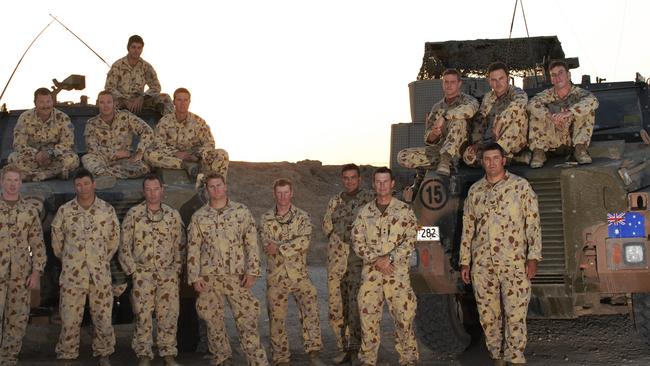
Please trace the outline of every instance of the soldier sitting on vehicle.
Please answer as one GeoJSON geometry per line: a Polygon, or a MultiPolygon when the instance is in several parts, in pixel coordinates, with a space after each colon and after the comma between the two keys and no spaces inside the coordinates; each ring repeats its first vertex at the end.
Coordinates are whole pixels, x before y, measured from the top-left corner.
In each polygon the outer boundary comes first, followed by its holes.
{"type": "Polygon", "coordinates": [[[528,100],[527,94],[521,89],[509,84],[509,75],[507,66],[499,61],[489,65],[487,78],[492,90],[485,94],[478,112],[474,117],[471,127],[470,143],[463,155],[464,162],[470,166],[479,166],[477,154],[480,147],[496,142],[504,149],[508,161],[512,160],[523,161],[528,165],[530,158],[530,153],[526,151],[519,155],[515,155],[527,146],[528,126],[528,117],[526,111],[526,107],[528,100]]]}
{"type": "Polygon", "coordinates": [[[143,108],[148,109],[153,109],[164,115],[173,111],[173,105],[170,97],[166,94],[161,94],[161,86],[153,66],[141,58],[141,54],[144,46],[144,40],[138,35],[134,35],[129,38],[127,45],[128,54],[114,63],[108,73],[105,84],[105,89],[111,91],[115,98],[117,108],[125,108],[134,113],[139,113],[143,108]],[[144,90],[145,84],[149,87],[146,92],[144,90]]]}
{"type": "Polygon", "coordinates": [[[592,161],[587,151],[590,142],[595,120],[595,111],[599,105],[598,101],[592,93],[576,86],[571,83],[571,76],[567,64],[562,61],[552,61],[549,66],[549,71],[553,87],[541,92],[531,99],[527,108],[530,116],[529,127],[529,142],[533,155],[530,164],[531,168],[541,168],[546,160],[546,152],[567,146],[574,147],[574,154],[576,161],[580,164],[586,164],[592,161]]]}
{"type": "Polygon", "coordinates": [[[34,93],[35,108],[23,112],[20,116],[13,132],[13,151],[8,158],[9,163],[15,164],[25,174],[24,181],[41,181],[53,178],[59,175],[64,179],[68,179],[68,173],[79,166],[79,158],[73,149],[74,143],[74,128],[69,117],[64,113],[54,108],[54,101],[51,92],[46,88],[39,88],[34,93]]]}

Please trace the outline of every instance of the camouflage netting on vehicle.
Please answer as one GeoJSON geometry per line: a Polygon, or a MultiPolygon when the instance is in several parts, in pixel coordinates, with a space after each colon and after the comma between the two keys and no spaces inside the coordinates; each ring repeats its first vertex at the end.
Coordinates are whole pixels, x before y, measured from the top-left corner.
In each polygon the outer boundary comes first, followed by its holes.
{"type": "Polygon", "coordinates": [[[421,68],[418,75],[417,80],[440,78],[444,70],[448,68],[456,68],[464,75],[484,75],[490,63],[500,61],[507,64],[513,75],[522,76],[531,75],[542,68],[549,60],[565,59],[561,44],[556,36],[549,36],[545,37],[516,38],[506,39],[483,39],[463,41],[429,42],[425,43],[425,51],[421,68]]]}

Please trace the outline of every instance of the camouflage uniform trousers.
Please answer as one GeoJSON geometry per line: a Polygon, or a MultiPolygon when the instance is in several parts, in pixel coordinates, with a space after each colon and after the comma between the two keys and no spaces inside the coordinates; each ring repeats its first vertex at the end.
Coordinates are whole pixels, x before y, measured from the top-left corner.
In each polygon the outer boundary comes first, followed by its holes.
{"type": "MultiPolygon", "coordinates": [[[[507,158],[511,158],[516,154],[526,147],[528,131],[527,129],[522,130],[519,126],[514,124],[504,129],[500,137],[495,142],[504,149],[507,158]]],[[[463,153],[463,161],[469,166],[476,166],[480,165],[480,161],[478,159],[478,154],[474,154],[470,155],[467,148],[463,153]]]]}
{"type": "MultiPolygon", "coordinates": [[[[203,152],[200,157],[201,161],[201,173],[218,172],[226,178],[229,161],[229,155],[224,149],[214,149],[203,152]]],[[[174,155],[176,151],[172,148],[153,148],[146,153],[147,162],[152,165],[150,166],[168,169],[183,169],[183,160],[178,158],[174,155]]]]}
{"type": "MultiPolygon", "coordinates": [[[[163,115],[170,113],[175,111],[173,103],[171,98],[168,94],[162,93],[161,94],[149,95],[144,95],[142,109],[147,109],[156,111],[163,115]]],[[[118,102],[116,107],[119,109],[126,109],[126,103],[122,102],[118,102]]]]}
{"type": "Polygon", "coordinates": [[[55,351],[58,359],[76,359],[79,353],[80,331],[87,296],[94,329],[92,344],[93,356],[109,356],[114,352],[115,342],[115,336],[112,324],[112,313],[113,297],[111,285],[97,286],[91,282],[88,289],[60,286],[60,304],[59,308],[62,324],[59,338],[55,351]]]}
{"type": "Polygon", "coordinates": [[[348,262],[348,268],[342,282],[342,286],[344,290],[345,297],[344,304],[344,321],[347,326],[348,332],[348,341],[347,349],[351,351],[358,351],[361,345],[362,334],[358,298],[359,291],[362,283],[361,278],[363,263],[353,252],[351,256],[355,258],[348,262]]]}
{"type": "Polygon", "coordinates": [[[444,122],[442,134],[437,142],[431,145],[424,147],[407,148],[398,152],[397,161],[401,166],[408,168],[414,168],[430,166],[436,166],[440,159],[441,154],[446,153],[455,159],[460,157],[461,151],[466,143],[468,138],[467,127],[467,120],[452,120],[444,122]]]}
{"type": "Polygon", "coordinates": [[[36,156],[37,152],[25,151],[21,153],[17,152],[12,152],[8,158],[9,163],[17,165],[19,169],[26,173],[27,177],[33,179],[42,180],[54,178],[64,170],[71,172],[79,166],[79,158],[77,154],[73,152],[67,152],[60,156],[53,158],[51,164],[46,167],[40,167],[36,161],[36,156]]]}
{"type": "Polygon", "coordinates": [[[120,179],[126,179],[142,177],[150,171],[149,166],[142,160],[136,161],[129,159],[122,159],[111,162],[109,162],[102,156],[98,154],[88,153],[81,158],[84,167],[88,170],[95,176],[111,176],[120,179]]]}
{"type": "Polygon", "coordinates": [[[377,361],[377,356],[380,345],[380,324],[383,313],[384,302],[388,302],[388,308],[395,325],[395,347],[400,356],[399,364],[415,363],[419,359],[417,342],[415,337],[413,325],[417,305],[415,295],[410,284],[410,280],[408,276],[385,275],[370,266],[366,265],[364,269],[364,279],[359,291],[358,297],[359,309],[361,316],[362,341],[358,356],[359,360],[365,365],[375,365],[377,361]]]}
{"type": "Polygon", "coordinates": [[[486,345],[493,359],[503,359],[508,362],[519,363],[525,363],[524,351],[526,346],[527,336],[526,318],[530,296],[530,282],[526,274],[524,265],[518,266],[499,266],[474,264],[471,269],[472,283],[479,313],[480,321],[485,334],[486,345]]]}
{"type": "Polygon", "coordinates": [[[26,331],[29,316],[30,304],[30,291],[26,286],[26,278],[10,279],[2,280],[3,284],[0,287],[0,319],[2,319],[0,334],[1,338],[0,349],[0,364],[15,364],[22,346],[22,341],[26,331]]]}
{"type": "Polygon", "coordinates": [[[157,347],[161,357],[178,355],[176,337],[179,312],[179,279],[176,273],[159,274],[158,272],[141,272],[136,270],[133,276],[133,288],[131,293],[136,321],[132,344],[132,348],[138,357],[154,357],[152,349],[153,341],[153,324],[152,315],[155,309],[157,324],[157,347]]]}
{"type": "Polygon", "coordinates": [[[328,310],[329,322],[335,336],[337,349],[339,351],[343,351],[347,349],[346,334],[346,324],[344,314],[345,304],[344,299],[349,298],[343,281],[347,271],[347,261],[350,250],[349,246],[338,238],[331,238],[328,244],[327,254],[328,256],[327,277],[328,295],[328,310]]]}
{"type": "Polygon", "coordinates": [[[589,146],[595,122],[595,114],[591,113],[581,117],[574,116],[565,129],[561,130],[556,129],[553,123],[546,119],[541,119],[531,114],[529,120],[529,143],[531,151],[535,149],[540,149],[546,151],[553,150],[563,146],[574,146],[578,144],[582,144],[589,146]]]}
{"type": "Polygon", "coordinates": [[[321,350],[322,346],[317,296],[317,291],[308,276],[292,280],[286,274],[285,270],[267,279],[267,294],[268,314],[270,321],[272,360],[274,364],[290,361],[290,351],[285,323],[288,309],[289,293],[293,294],[299,309],[299,314],[302,326],[302,333],[305,352],[308,353],[321,350]]]}
{"type": "Polygon", "coordinates": [[[219,364],[232,357],[232,352],[224,322],[225,302],[227,298],[235,318],[236,326],[240,336],[240,344],[246,356],[249,365],[253,366],[268,365],[268,361],[264,349],[261,345],[258,329],[258,320],[260,312],[259,301],[253,296],[251,291],[242,287],[240,275],[227,275],[206,276],[202,277],[206,284],[206,289],[199,294],[196,304],[196,309],[199,316],[206,321],[208,336],[208,347],[215,364],[219,364]]]}

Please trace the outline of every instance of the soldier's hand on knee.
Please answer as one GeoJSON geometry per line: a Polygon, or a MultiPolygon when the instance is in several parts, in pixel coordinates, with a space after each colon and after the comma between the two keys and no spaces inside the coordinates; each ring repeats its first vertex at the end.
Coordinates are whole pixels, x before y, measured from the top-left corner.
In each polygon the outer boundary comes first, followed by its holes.
{"type": "Polygon", "coordinates": [[[32,273],[28,278],[26,282],[26,287],[30,290],[40,289],[40,273],[38,272],[32,272],[32,273]]]}
{"type": "Polygon", "coordinates": [[[206,286],[205,282],[202,280],[198,280],[192,284],[195,291],[200,293],[204,291],[206,286]]]}
{"type": "Polygon", "coordinates": [[[533,259],[527,261],[525,266],[526,272],[528,279],[531,279],[535,277],[537,270],[537,260],[533,259]]]}
{"type": "Polygon", "coordinates": [[[256,277],[251,275],[244,274],[243,276],[242,274],[241,284],[244,288],[248,289],[252,287],[256,281],[256,277]]]}
{"type": "Polygon", "coordinates": [[[469,266],[467,265],[461,265],[460,272],[462,281],[466,284],[470,284],[471,282],[471,271],[469,266]]]}

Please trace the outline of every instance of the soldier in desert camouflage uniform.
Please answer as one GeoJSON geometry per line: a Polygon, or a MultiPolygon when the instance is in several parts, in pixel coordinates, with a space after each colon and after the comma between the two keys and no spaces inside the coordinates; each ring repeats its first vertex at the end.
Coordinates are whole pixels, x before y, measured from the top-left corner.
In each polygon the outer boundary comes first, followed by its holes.
{"type": "Polygon", "coordinates": [[[391,170],[385,167],[376,169],[373,178],[373,186],[377,195],[376,200],[365,205],[359,212],[354,222],[352,232],[352,242],[354,251],[363,261],[362,283],[358,296],[362,333],[362,340],[356,364],[375,365],[380,344],[380,323],[383,312],[384,302],[388,304],[389,311],[395,323],[395,347],[400,356],[399,361],[400,365],[415,365],[419,357],[413,326],[416,309],[416,298],[410,283],[409,272],[409,258],[414,248],[417,231],[417,223],[414,212],[407,204],[392,197],[392,192],[395,182],[391,170]]]}
{"type": "Polygon", "coordinates": [[[185,234],[182,221],[178,211],[161,202],[164,192],[162,181],[155,174],[144,177],[143,184],[144,202],[131,208],[123,220],[122,229],[122,238],[119,254],[119,261],[126,274],[133,276],[133,287],[131,292],[136,322],[132,343],[132,347],[140,361],[139,366],[149,366],[154,356],[152,350],[153,339],[152,332],[153,328],[152,314],[155,309],[157,324],[157,344],[160,356],[164,358],[166,366],[178,366],[174,358],[177,354],[176,340],[177,324],[179,312],[179,278],[182,268],[182,253],[185,243],[185,234]]]}
{"type": "Polygon", "coordinates": [[[454,69],[448,69],[443,74],[442,82],[444,98],[435,104],[426,118],[426,122],[424,138],[426,147],[409,148],[402,150],[398,153],[397,160],[400,165],[409,168],[416,168],[432,166],[437,166],[436,173],[443,175],[449,175],[453,161],[461,157],[462,150],[467,140],[468,121],[477,112],[479,105],[475,98],[460,92],[462,83],[460,73],[454,69]]]}
{"type": "Polygon", "coordinates": [[[113,96],[109,91],[103,91],[99,93],[98,100],[100,114],[87,121],[84,134],[87,152],[82,158],[83,166],[96,176],[109,176],[121,179],[135,178],[140,177],[149,172],[149,167],[142,159],[147,148],[153,141],[153,130],[144,121],[128,111],[114,109],[113,96]],[[138,135],[140,140],[134,154],[131,152],[134,135],[138,135]]]}
{"type": "Polygon", "coordinates": [[[307,251],[309,247],[312,227],[309,215],[304,211],[294,206],[291,201],[293,194],[292,183],[287,179],[279,179],[274,182],[274,191],[275,207],[267,212],[261,217],[260,234],[264,250],[268,257],[267,296],[268,311],[270,322],[272,356],[273,364],[288,366],[290,358],[290,349],[285,325],[288,308],[288,295],[293,294],[299,309],[305,351],[308,353],[311,365],[324,365],[318,356],[322,346],[318,307],[317,292],[307,273],[307,251]]]}
{"type": "Polygon", "coordinates": [[[173,112],[173,105],[170,97],[166,94],[161,94],[161,86],[153,66],[141,58],[144,45],[143,39],[139,35],[134,35],[129,38],[127,45],[128,55],[116,61],[111,67],[107,76],[104,89],[108,90],[114,95],[116,107],[121,109],[125,108],[134,113],[140,113],[143,108],[153,109],[164,115],[173,112]],[[145,85],[149,88],[144,92],[145,85]]]}
{"type": "Polygon", "coordinates": [[[524,352],[526,344],[526,319],[530,297],[530,280],[535,276],[538,262],[541,258],[541,232],[537,198],[529,183],[524,179],[506,171],[504,167],[506,160],[503,148],[494,143],[485,147],[481,160],[486,173],[484,178],[472,185],[465,201],[463,217],[463,227],[460,254],[461,277],[466,284],[472,283],[478,308],[481,325],[484,329],[486,344],[495,365],[525,364],[524,352]]]}
{"type": "Polygon", "coordinates": [[[74,179],[76,198],[66,203],[59,208],[52,224],[52,246],[55,256],[61,260],[62,270],[60,277],[60,301],[61,331],[56,348],[57,358],[65,360],[77,359],[79,352],[80,330],[85,305],[87,297],[94,328],[92,347],[94,356],[100,356],[100,366],[110,366],[109,357],[114,351],[115,337],[111,322],[113,299],[111,284],[110,260],[118,249],[120,234],[120,226],[114,209],[110,204],[95,196],[95,183],[91,173],[82,168],[78,170],[74,179]]]}
{"type": "Polygon", "coordinates": [[[576,86],[571,83],[571,75],[566,64],[561,61],[554,61],[549,64],[549,73],[554,87],[541,92],[531,99],[528,105],[529,119],[529,144],[533,154],[530,166],[534,168],[542,167],[546,159],[546,152],[563,147],[573,147],[576,161],[580,164],[586,164],[592,161],[587,151],[591,141],[595,120],[595,111],[600,104],[592,93],[576,86]]]}
{"type": "Polygon", "coordinates": [[[0,320],[0,365],[16,365],[28,322],[30,306],[30,290],[40,289],[40,277],[45,267],[46,257],[41,224],[39,213],[42,209],[40,202],[33,200],[26,200],[20,196],[20,189],[22,184],[20,171],[16,166],[8,165],[1,170],[0,181],[2,188],[0,203],[0,320]]]}
{"type": "MultiPolygon", "coordinates": [[[[482,101],[480,109],[473,118],[470,139],[470,144],[463,154],[463,159],[467,165],[475,166],[480,163],[476,155],[480,147],[496,141],[504,150],[508,159],[513,159],[528,143],[528,120],[526,109],[528,98],[526,93],[522,89],[509,85],[509,76],[507,66],[499,61],[489,65],[487,78],[492,90],[484,95],[482,101]]],[[[521,160],[528,164],[530,157],[529,153],[518,156],[516,160],[521,160]]]]}
{"type": "Polygon", "coordinates": [[[366,204],[374,200],[375,194],[372,190],[360,189],[361,180],[359,167],[354,164],[347,164],[342,167],[341,174],[341,179],[345,190],[331,198],[328,204],[323,223],[323,230],[329,239],[328,248],[328,306],[330,324],[336,338],[337,352],[333,360],[336,365],[345,362],[356,355],[360,346],[361,338],[361,329],[357,298],[358,293],[361,282],[362,260],[351,249],[351,228],[358,211],[366,204]]]}
{"type": "Polygon", "coordinates": [[[13,132],[13,151],[8,158],[9,162],[16,165],[23,173],[26,181],[41,181],[55,177],[60,174],[63,179],[68,179],[68,173],[79,166],[79,158],[73,149],[74,145],[74,129],[70,119],[67,115],[53,107],[53,98],[50,91],[45,88],[38,88],[34,94],[35,108],[23,112],[20,116],[13,132]]]}
{"type": "Polygon", "coordinates": [[[229,343],[224,321],[225,301],[227,299],[231,307],[240,336],[240,343],[250,366],[268,365],[266,354],[260,343],[258,324],[260,309],[259,301],[253,296],[251,289],[260,273],[259,252],[255,222],[247,206],[228,200],[225,178],[217,173],[209,173],[203,182],[209,197],[209,202],[193,214],[188,231],[188,252],[187,265],[188,281],[198,293],[196,305],[197,312],[202,319],[206,321],[208,334],[208,349],[213,356],[212,365],[232,365],[232,351],[229,343]]]}
{"type": "Polygon", "coordinates": [[[170,169],[186,169],[191,176],[195,176],[200,172],[196,163],[200,161],[200,171],[205,174],[215,171],[226,178],[229,160],[228,153],[222,149],[215,149],[215,142],[208,124],[200,117],[188,111],[191,100],[191,93],[186,88],[179,88],[174,93],[175,113],[166,114],[155,127],[155,143],[146,157],[148,162],[154,167],[170,169]]]}

